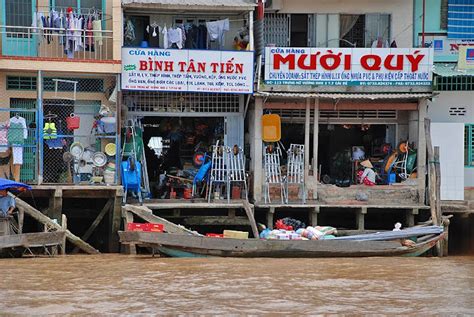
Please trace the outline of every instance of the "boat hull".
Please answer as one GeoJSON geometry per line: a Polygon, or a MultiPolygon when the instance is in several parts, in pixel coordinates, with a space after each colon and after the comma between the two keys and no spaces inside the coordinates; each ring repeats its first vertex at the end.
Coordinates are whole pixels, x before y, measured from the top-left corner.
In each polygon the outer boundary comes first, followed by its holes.
{"type": "Polygon", "coordinates": [[[412,247],[401,246],[400,241],[345,241],[329,240],[313,241],[291,240],[235,239],[215,238],[191,235],[185,235],[150,232],[139,232],[126,231],[118,233],[123,244],[134,244],[152,247],[166,255],[174,257],[242,257],[299,258],[349,257],[394,256],[419,256],[433,247],[438,240],[442,239],[443,235],[437,235],[412,247]]]}

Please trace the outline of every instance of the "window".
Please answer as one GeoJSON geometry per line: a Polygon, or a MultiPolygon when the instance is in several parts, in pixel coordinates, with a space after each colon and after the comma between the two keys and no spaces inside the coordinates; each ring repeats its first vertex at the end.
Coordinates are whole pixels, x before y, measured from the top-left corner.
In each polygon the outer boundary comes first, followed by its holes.
{"type": "Polygon", "coordinates": [[[290,22],[290,47],[308,47],[308,14],[292,14],[290,22]]]}
{"type": "Polygon", "coordinates": [[[103,1],[104,0],[51,0],[50,4],[52,8],[58,8],[58,9],[71,7],[75,9],[90,9],[94,8],[100,10],[102,10],[103,6],[102,7],[103,1]]]}
{"type": "Polygon", "coordinates": [[[474,169],[474,124],[466,124],[465,128],[464,149],[464,155],[465,157],[464,162],[465,167],[473,167],[474,169]]]}
{"type": "Polygon", "coordinates": [[[434,90],[443,91],[470,91],[474,90],[474,76],[452,76],[448,77],[436,76],[434,78],[434,90]]]}
{"type": "Polygon", "coordinates": [[[13,76],[12,76],[7,76],[7,90],[36,90],[36,77],[13,76]]]}
{"type": "Polygon", "coordinates": [[[339,30],[340,34],[340,47],[389,47],[391,38],[390,29],[390,14],[379,14],[375,13],[373,14],[360,15],[344,14],[340,15],[340,26],[339,30]]]}

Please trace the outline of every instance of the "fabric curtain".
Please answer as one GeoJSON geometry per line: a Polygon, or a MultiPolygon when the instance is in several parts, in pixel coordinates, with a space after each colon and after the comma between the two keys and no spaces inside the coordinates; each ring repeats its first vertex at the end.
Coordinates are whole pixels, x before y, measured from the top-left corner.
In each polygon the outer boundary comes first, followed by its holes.
{"type": "Polygon", "coordinates": [[[347,34],[354,26],[359,17],[359,15],[340,15],[340,38],[344,38],[347,34]]]}

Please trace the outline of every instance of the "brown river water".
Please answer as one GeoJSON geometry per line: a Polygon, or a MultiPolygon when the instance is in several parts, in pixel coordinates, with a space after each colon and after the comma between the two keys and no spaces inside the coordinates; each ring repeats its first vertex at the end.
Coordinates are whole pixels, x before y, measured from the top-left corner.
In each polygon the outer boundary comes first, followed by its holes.
{"type": "Polygon", "coordinates": [[[104,255],[96,256],[79,255],[53,258],[0,259],[0,315],[94,315],[115,314],[120,315],[189,314],[302,314],[308,315],[338,313],[357,315],[376,313],[399,315],[474,315],[474,257],[417,258],[305,259],[234,259],[228,258],[192,259],[154,258],[147,256],[104,255]]]}

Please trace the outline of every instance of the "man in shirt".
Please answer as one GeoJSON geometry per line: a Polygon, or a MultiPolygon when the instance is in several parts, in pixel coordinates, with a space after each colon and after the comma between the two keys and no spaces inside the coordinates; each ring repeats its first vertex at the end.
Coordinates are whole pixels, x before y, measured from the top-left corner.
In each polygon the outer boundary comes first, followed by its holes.
{"type": "Polygon", "coordinates": [[[13,197],[9,196],[7,191],[5,190],[0,190],[0,217],[7,217],[12,214],[15,207],[15,201],[13,197]]]}

